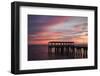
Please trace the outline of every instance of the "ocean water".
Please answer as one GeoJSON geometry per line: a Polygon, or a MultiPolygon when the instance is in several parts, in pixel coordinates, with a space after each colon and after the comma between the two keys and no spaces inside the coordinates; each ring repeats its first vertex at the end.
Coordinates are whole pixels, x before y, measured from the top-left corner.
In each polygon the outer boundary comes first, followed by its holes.
{"type": "Polygon", "coordinates": [[[46,45],[28,45],[28,60],[47,60],[48,58],[48,46],[46,45]]]}
{"type": "MultiPolygon", "coordinates": [[[[72,53],[71,52],[69,53],[64,52],[63,54],[60,52],[59,52],[56,54],[53,49],[51,53],[48,52],[48,45],[28,45],[28,61],[37,60],[49,60],[62,59],[71,59],[84,58],[88,58],[86,57],[82,57],[76,56],[78,57],[73,57],[72,53]]],[[[80,52],[76,53],[79,54],[80,54],[80,52]]],[[[86,52],[86,54],[87,54],[87,53],[86,52]]]]}

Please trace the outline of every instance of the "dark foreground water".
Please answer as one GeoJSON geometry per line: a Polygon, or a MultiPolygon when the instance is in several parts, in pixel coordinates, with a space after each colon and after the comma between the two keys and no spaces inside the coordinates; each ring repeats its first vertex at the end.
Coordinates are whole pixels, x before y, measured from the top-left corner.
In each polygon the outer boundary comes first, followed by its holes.
{"type": "MultiPolygon", "coordinates": [[[[28,45],[28,59],[29,61],[34,60],[51,60],[55,59],[53,60],[58,59],[71,59],[82,58],[80,57],[73,57],[72,54],[69,53],[69,55],[65,54],[67,53],[61,54],[62,53],[55,54],[53,50],[52,53],[48,53],[48,45],[28,45]]],[[[79,53],[78,52],[78,54],[79,54],[79,53]]]]}
{"type": "Polygon", "coordinates": [[[46,45],[29,45],[28,48],[28,60],[41,60],[48,59],[48,46],[46,45]]]}

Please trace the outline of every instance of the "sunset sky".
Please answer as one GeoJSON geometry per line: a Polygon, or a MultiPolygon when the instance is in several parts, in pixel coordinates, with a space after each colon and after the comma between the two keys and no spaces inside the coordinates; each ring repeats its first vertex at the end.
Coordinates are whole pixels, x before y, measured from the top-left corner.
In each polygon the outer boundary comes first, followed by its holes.
{"type": "Polygon", "coordinates": [[[77,44],[86,44],[88,40],[88,18],[86,17],[70,16],[56,16],[40,15],[28,15],[28,44],[48,44],[48,42],[53,41],[72,41],[76,43],[77,44]]]}

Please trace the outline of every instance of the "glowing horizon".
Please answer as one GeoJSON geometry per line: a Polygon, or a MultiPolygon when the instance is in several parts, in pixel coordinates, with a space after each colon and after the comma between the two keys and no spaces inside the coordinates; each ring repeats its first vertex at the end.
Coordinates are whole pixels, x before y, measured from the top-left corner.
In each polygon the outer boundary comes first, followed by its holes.
{"type": "Polygon", "coordinates": [[[28,15],[28,44],[48,44],[48,42],[53,41],[72,41],[76,43],[77,44],[87,44],[88,42],[88,18],[86,17],[70,16],[55,16],[39,15],[28,15]]]}

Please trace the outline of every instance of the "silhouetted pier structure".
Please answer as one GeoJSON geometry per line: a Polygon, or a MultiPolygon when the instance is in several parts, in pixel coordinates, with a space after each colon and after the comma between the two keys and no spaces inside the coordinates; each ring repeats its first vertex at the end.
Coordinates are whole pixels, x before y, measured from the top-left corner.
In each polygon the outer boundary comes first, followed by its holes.
{"type": "Polygon", "coordinates": [[[75,45],[74,42],[49,42],[48,45],[48,54],[52,55],[50,54],[61,55],[65,55],[69,57],[70,58],[87,58],[87,48],[88,50],[87,45],[75,45]]]}

